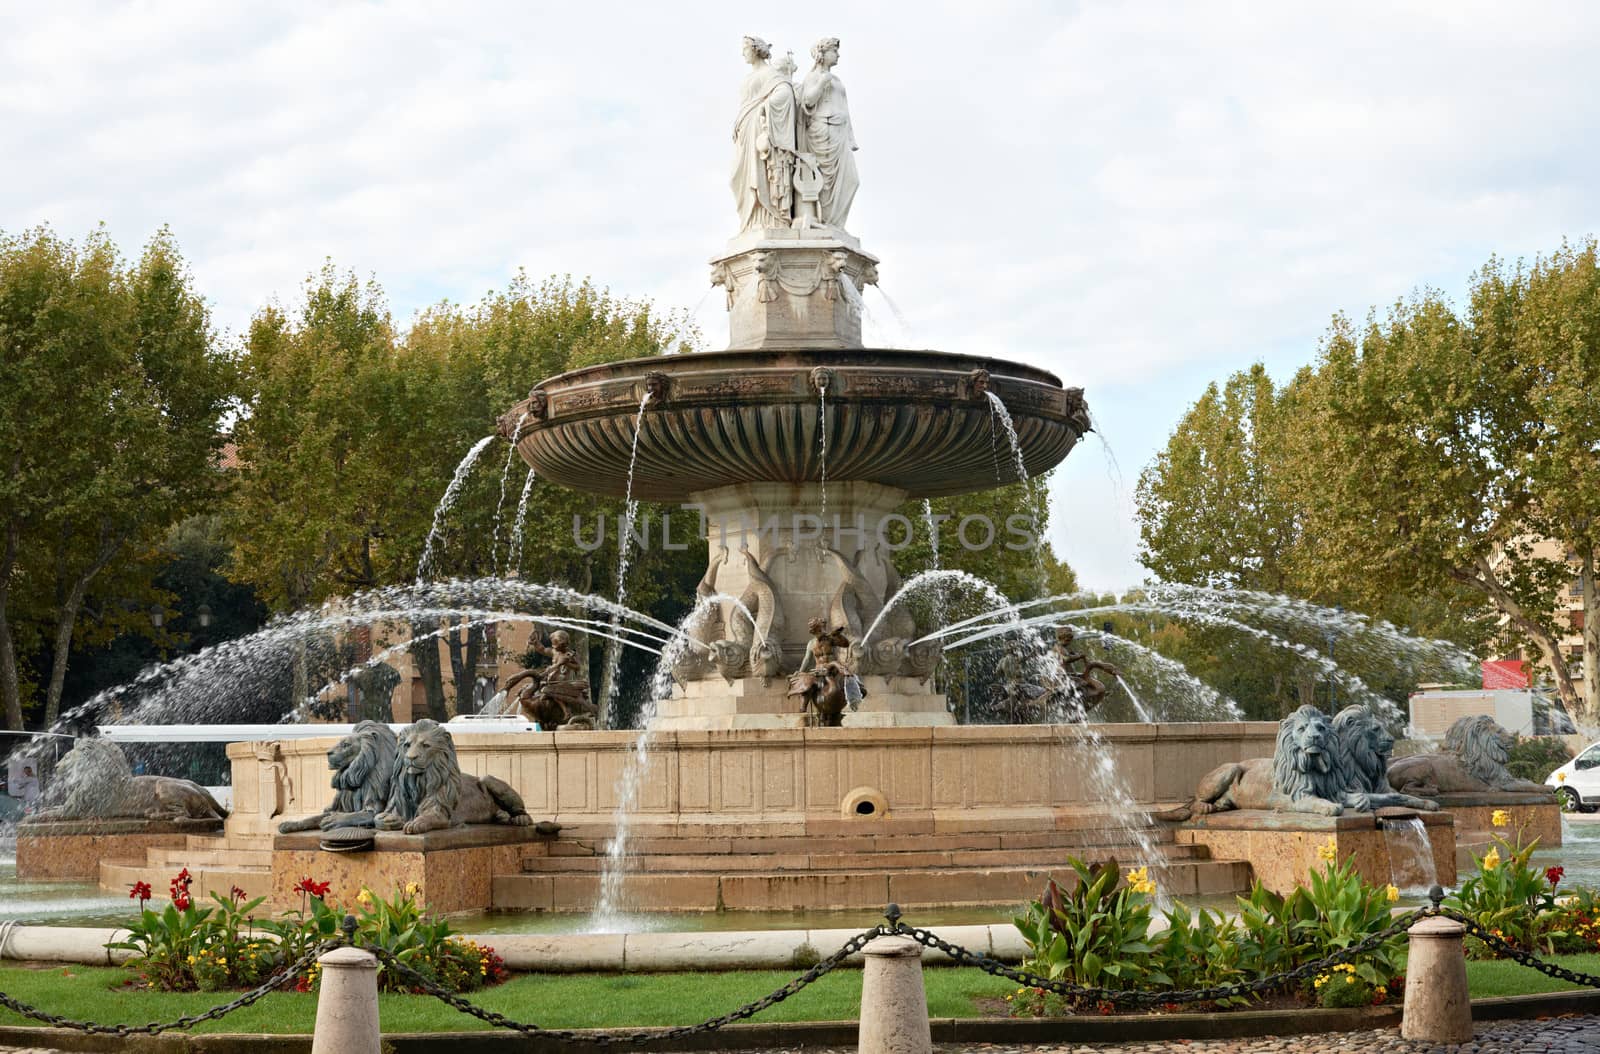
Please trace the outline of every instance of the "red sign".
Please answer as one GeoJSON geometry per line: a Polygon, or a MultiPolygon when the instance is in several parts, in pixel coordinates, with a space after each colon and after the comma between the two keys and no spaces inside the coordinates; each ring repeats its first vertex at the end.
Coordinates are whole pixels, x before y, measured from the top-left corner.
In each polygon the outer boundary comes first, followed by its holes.
{"type": "Polygon", "coordinates": [[[1485,690],[1508,689],[1522,689],[1531,687],[1526,662],[1519,660],[1499,660],[1481,662],[1482,685],[1485,690]]]}

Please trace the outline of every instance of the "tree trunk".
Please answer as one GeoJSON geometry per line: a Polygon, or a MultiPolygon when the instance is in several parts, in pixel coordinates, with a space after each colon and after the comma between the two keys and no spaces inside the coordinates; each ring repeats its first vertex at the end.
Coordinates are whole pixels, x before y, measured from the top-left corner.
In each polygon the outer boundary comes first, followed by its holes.
{"type": "Polygon", "coordinates": [[[459,627],[451,629],[446,635],[455,688],[457,713],[476,712],[475,693],[477,671],[482,654],[486,627],[480,622],[474,622],[463,630],[459,627]]]}
{"type": "Polygon", "coordinates": [[[444,724],[449,718],[447,709],[437,637],[424,636],[438,629],[438,621],[431,619],[419,619],[412,623],[413,640],[408,649],[422,678],[429,718],[444,724]]]}
{"type": "Polygon", "coordinates": [[[86,594],[91,574],[78,577],[58,607],[54,639],[51,674],[47,694],[44,724],[46,728],[53,726],[58,718],[76,619],[86,594]]]}
{"type": "Polygon", "coordinates": [[[4,556],[0,560],[0,694],[3,698],[6,729],[21,730],[23,726],[20,698],[20,684],[13,636],[9,620],[8,608],[11,574],[16,559],[18,532],[16,523],[8,524],[4,556]]]}
{"type": "Polygon", "coordinates": [[[1583,713],[1572,713],[1575,724],[1591,724],[1596,714],[1600,712],[1600,592],[1595,581],[1596,550],[1586,545],[1582,551],[1582,610],[1583,624],[1581,632],[1583,651],[1583,713]]]}

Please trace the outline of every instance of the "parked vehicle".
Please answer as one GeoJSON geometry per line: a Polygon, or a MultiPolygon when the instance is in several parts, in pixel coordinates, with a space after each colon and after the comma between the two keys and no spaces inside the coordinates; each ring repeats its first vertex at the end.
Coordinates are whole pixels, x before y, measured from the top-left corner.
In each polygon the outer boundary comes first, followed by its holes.
{"type": "Polygon", "coordinates": [[[1546,780],[1546,784],[1554,788],[1565,812],[1593,812],[1600,808],[1600,743],[1595,743],[1580,751],[1576,757],[1554,770],[1546,780]]]}

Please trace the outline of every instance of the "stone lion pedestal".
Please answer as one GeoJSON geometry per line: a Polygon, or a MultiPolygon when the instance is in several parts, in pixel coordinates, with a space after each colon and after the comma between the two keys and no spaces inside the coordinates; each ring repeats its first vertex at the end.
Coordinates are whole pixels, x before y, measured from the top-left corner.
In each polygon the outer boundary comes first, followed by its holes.
{"type": "Polygon", "coordinates": [[[1249,861],[1259,882],[1275,893],[1286,894],[1297,886],[1307,886],[1311,874],[1325,865],[1318,851],[1332,839],[1338,860],[1354,858],[1357,870],[1370,885],[1389,885],[1395,872],[1382,824],[1387,820],[1420,819],[1428,838],[1438,883],[1448,887],[1456,882],[1456,850],[1454,822],[1450,815],[1387,807],[1374,813],[1349,812],[1336,817],[1262,810],[1237,810],[1196,817],[1175,830],[1177,844],[1205,846],[1212,858],[1249,861]]]}
{"type": "Polygon", "coordinates": [[[223,819],[146,820],[125,818],[24,822],[17,829],[16,862],[17,877],[21,880],[98,882],[101,862],[143,863],[148,849],[184,849],[191,835],[219,835],[224,827],[223,819]]]}
{"type": "Polygon", "coordinates": [[[376,832],[373,848],[357,852],[332,852],[321,849],[322,832],[312,831],[275,835],[272,845],[270,900],[278,905],[298,905],[301,897],[294,888],[305,877],[330,884],[329,901],[351,906],[364,888],[386,898],[415,884],[418,901],[435,914],[482,910],[490,905],[493,875],[519,872],[525,847],[542,839],[532,828],[485,824],[461,826],[412,836],[397,832],[376,832]]]}

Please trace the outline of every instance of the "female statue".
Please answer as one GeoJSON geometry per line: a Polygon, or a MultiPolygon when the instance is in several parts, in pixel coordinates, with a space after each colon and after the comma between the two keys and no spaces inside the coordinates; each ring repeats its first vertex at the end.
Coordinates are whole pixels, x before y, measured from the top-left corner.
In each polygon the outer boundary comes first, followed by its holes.
{"type": "Polygon", "coordinates": [[[824,38],[811,49],[816,65],[803,81],[800,92],[800,101],[805,127],[803,152],[811,155],[824,180],[818,207],[820,222],[843,231],[859,183],[853,153],[857,148],[849,115],[846,93],[842,82],[832,71],[839,58],[839,38],[824,38]]]}
{"type": "Polygon", "coordinates": [[[759,227],[789,228],[792,215],[794,157],[798,146],[798,107],[793,84],[768,63],[772,46],[757,37],[744,37],[743,56],[752,68],[742,85],[740,109],[734,125],[735,163],[731,183],[740,217],[740,232],[759,227]]]}

